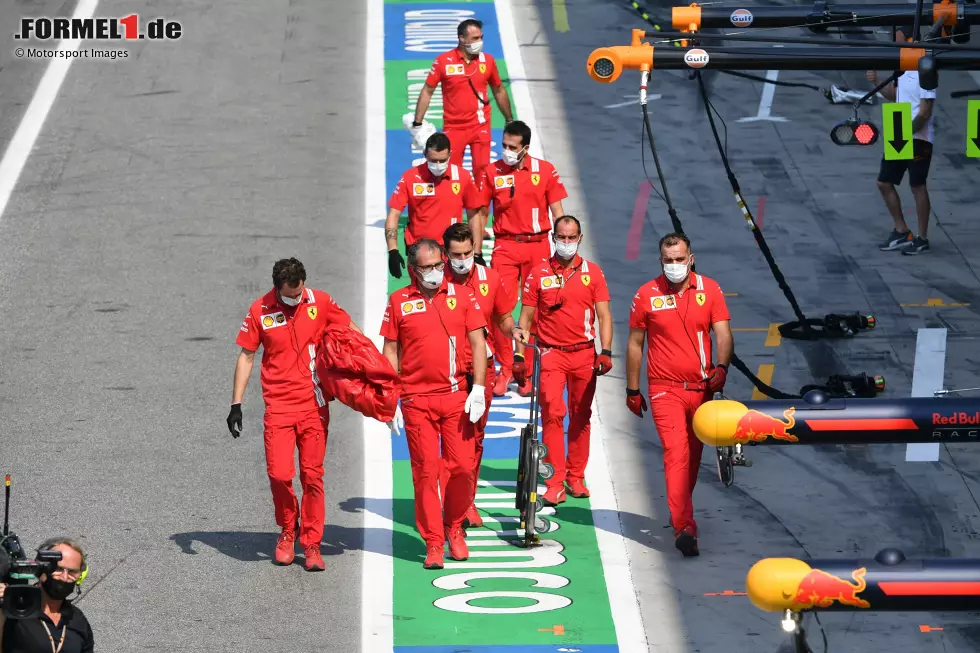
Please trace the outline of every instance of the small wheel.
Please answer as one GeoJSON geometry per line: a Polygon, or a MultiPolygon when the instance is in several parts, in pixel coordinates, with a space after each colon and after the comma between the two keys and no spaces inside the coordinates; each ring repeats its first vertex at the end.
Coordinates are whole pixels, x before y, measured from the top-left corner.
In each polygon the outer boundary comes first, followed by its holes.
{"type": "Polygon", "coordinates": [[[539,495],[534,502],[534,512],[536,513],[542,511],[544,506],[542,498],[539,495]]]}
{"type": "Polygon", "coordinates": [[[554,468],[551,464],[547,463],[539,463],[539,474],[542,479],[547,480],[553,477],[555,472],[554,468]]]}
{"type": "Polygon", "coordinates": [[[734,468],[732,460],[732,453],[730,447],[716,447],[716,461],[719,479],[726,487],[730,487],[734,481],[734,468]]]}
{"type": "Polygon", "coordinates": [[[536,517],[535,520],[534,529],[536,533],[541,534],[547,533],[550,529],[551,523],[548,519],[541,517],[536,517]]]}
{"type": "Polygon", "coordinates": [[[538,443],[538,453],[539,459],[543,459],[547,456],[548,450],[546,446],[542,443],[538,443]]]}

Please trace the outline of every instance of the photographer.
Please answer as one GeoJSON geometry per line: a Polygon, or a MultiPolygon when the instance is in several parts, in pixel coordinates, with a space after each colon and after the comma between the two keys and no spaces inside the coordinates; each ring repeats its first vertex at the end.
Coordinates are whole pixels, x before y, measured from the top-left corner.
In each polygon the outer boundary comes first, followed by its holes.
{"type": "MultiPolygon", "coordinates": [[[[78,544],[67,538],[53,538],[40,545],[38,551],[51,549],[63,554],[57,569],[52,575],[44,574],[40,576],[42,596],[42,615],[34,619],[5,619],[0,612],[0,653],[92,653],[94,649],[94,636],[88,621],[80,609],[66,599],[77,591],[87,569],[84,552],[78,544]]],[[[6,587],[0,583],[0,601],[6,587]]]]}

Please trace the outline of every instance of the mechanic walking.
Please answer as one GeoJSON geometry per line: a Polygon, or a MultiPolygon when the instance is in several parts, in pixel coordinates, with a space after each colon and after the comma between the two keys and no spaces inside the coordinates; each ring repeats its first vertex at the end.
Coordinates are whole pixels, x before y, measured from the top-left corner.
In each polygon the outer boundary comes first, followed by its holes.
{"type": "Polygon", "coordinates": [[[714,280],[691,271],[694,261],[689,239],[683,234],[671,233],[660,240],[661,262],[664,274],[642,286],[633,299],[630,318],[630,333],[627,348],[627,380],[626,405],[640,418],[648,406],[639,389],[644,342],[648,340],[647,365],[648,388],[653,418],[663,446],[667,499],[677,548],[686,556],[699,555],[692,499],[704,447],[694,434],[692,422],[696,409],[724,387],[733,350],[728,310],[722,290],[714,280]],[[712,366],[712,346],[709,329],[716,334],[718,365],[712,366]]]}
{"type": "Polygon", "coordinates": [[[412,467],[417,528],[426,545],[425,569],[442,569],[446,540],[453,560],[466,560],[469,554],[461,525],[474,500],[477,439],[474,424],[478,424],[486,411],[485,388],[487,353],[484,335],[485,322],[480,304],[467,286],[449,282],[444,275],[445,262],[442,246],[436,241],[421,239],[408,249],[409,264],[414,270],[412,284],[390,295],[381,330],[384,341],[383,353],[401,377],[401,408],[389,428],[396,434],[403,418],[412,467]],[[449,475],[439,494],[443,465],[448,466],[449,475]],[[467,383],[468,368],[472,370],[472,383],[467,383]]]}
{"type": "MultiPolygon", "coordinates": [[[[398,249],[397,237],[399,217],[408,206],[408,222],[405,232],[406,248],[422,238],[440,241],[448,225],[462,222],[463,209],[466,209],[471,225],[481,206],[478,189],[469,172],[459,164],[450,163],[451,145],[449,138],[443,133],[435,133],[427,139],[424,155],[426,159],[424,163],[409,169],[402,175],[391,196],[385,223],[385,236],[389,254],[388,263],[390,273],[396,278],[401,278],[405,262],[398,249]]],[[[482,222],[479,227],[482,233],[482,222]]]]}
{"type": "MultiPolygon", "coordinates": [[[[564,215],[562,203],[568,194],[555,167],[547,161],[530,156],[528,150],[531,140],[531,130],[524,122],[514,120],[505,127],[502,142],[502,158],[486,168],[478,183],[482,195],[481,226],[492,202],[494,219],[493,228],[495,239],[491,265],[499,274],[505,291],[510,295],[508,300],[516,304],[519,290],[531,271],[550,258],[552,253],[549,235],[552,230],[552,220],[564,215]]],[[[503,396],[512,377],[513,353],[510,334],[495,329],[496,356],[501,368],[493,389],[493,395],[503,396]]],[[[482,251],[483,230],[474,228],[475,250],[482,251]]],[[[519,393],[526,397],[530,391],[530,379],[519,385],[519,393]]]]}
{"type": "MultiPolygon", "coordinates": [[[[916,255],[929,251],[928,230],[931,204],[927,188],[927,179],[933,152],[935,90],[921,89],[918,71],[904,71],[894,85],[888,85],[879,91],[889,102],[901,101],[911,103],[913,140],[913,160],[882,160],[877,185],[895,225],[893,231],[879,249],[883,251],[900,250],[903,255],[916,255]],[[907,169],[909,176],[909,183],[916,207],[918,234],[914,237],[905,220],[896,186],[901,183],[907,169]]],[[[899,42],[911,41],[912,27],[895,29],[895,40],[899,42]]],[[[874,84],[878,83],[877,71],[868,71],[867,79],[874,84]]]]}
{"type": "Polygon", "coordinates": [[[465,148],[470,146],[473,177],[479,180],[482,170],[490,163],[491,129],[491,107],[488,92],[489,87],[506,122],[512,121],[512,111],[507,91],[503,86],[494,57],[482,51],[483,45],[482,21],[467,18],[457,26],[458,46],[440,55],[435,59],[418,98],[412,125],[413,137],[421,127],[435,89],[441,84],[443,108],[443,130],[452,142],[452,163],[462,166],[465,148]]]}
{"type": "Polygon", "coordinates": [[[546,481],[546,491],[542,498],[547,505],[564,503],[566,488],[573,497],[588,497],[590,493],[584,484],[584,473],[589,459],[592,405],[596,387],[596,377],[612,369],[611,349],[613,325],[609,307],[610,295],[604,275],[598,265],[576,254],[582,238],[581,224],[574,216],[563,216],[556,221],[554,235],[556,251],[554,256],[532,268],[524,287],[519,330],[514,334],[518,342],[513,371],[518,384],[523,384],[528,371],[522,357],[532,319],[536,318],[536,333],[540,350],[541,381],[540,396],[543,438],[547,451],[546,461],[554,467],[554,475],[546,481]],[[568,396],[568,453],[566,461],[564,424],[566,405],[563,396],[567,386],[568,396]],[[601,351],[598,355],[595,348],[595,320],[598,316],[601,351]]]}
{"type": "Polygon", "coordinates": [[[322,571],[325,567],[320,551],[325,516],[323,468],[329,421],[329,410],[315,367],[317,349],[323,331],[328,324],[340,324],[361,332],[347,313],[339,307],[328,293],[305,287],[306,269],[298,259],[290,258],[277,261],[273,267],[273,290],[253,303],[244,318],[236,344],[241,347],[234,374],[232,406],[227,421],[232,436],[238,438],[242,428],[242,402],[253,367],[255,352],[262,345],[261,385],[265,404],[264,433],[265,451],[276,522],[282,529],[275,551],[274,561],[282,566],[293,563],[297,534],[305,555],[306,571],[322,571]],[[295,450],[299,451],[300,480],[303,492],[301,513],[293,486],[295,450]]]}
{"type": "MultiPolygon", "coordinates": [[[[495,270],[475,262],[475,250],[471,231],[465,224],[454,224],[445,231],[443,243],[448,257],[451,270],[451,282],[469,287],[480,304],[487,326],[496,325],[505,333],[513,332],[515,324],[512,314],[514,306],[502,288],[499,276],[495,270]]],[[[476,464],[474,472],[474,496],[483,454],[483,442],[493,396],[492,389],[495,372],[493,362],[493,339],[486,338],[487,367],[485,389],[486,412],[476,425],[476,464]]],[[[475,506],[471,504],[466,514],[464,526],[480,527],[484,524],[475,506]]],[[[442,487],[446,486],[448,479],[448,469],[444,469],[442,477],[442,487]]]]}

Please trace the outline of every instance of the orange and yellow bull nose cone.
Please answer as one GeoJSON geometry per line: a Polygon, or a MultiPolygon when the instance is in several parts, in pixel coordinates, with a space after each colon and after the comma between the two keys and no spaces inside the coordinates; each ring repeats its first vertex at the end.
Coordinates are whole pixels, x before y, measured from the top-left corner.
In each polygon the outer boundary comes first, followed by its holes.
{"type": "Polygon", "coordinates": [[[745,405],[739,402],[731,400],[714,400],[705,402],[697,409],[693,418],[693,428],[697,437],[705,444],[711,446],[730,446],[736,443],[735,436],[739,423],[749,411],[745,405]]]}
{"type": "Polygon", "coordinates": [[[746,592],[752,603],[760,609],[769,612],[780,612],[794,607],[801,583],[812,570],[808,564],[798,559],[784,558],[769,558],[758,561],[749,571],[746,578],[746,592]]]}

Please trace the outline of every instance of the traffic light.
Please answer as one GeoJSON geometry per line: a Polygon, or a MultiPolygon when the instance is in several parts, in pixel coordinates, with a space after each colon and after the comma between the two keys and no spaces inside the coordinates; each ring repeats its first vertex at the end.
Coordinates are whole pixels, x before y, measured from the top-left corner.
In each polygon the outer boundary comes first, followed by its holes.
{"type": "Polygon", "coordinates": [[[839,146],[850,145],[855,145],[866,146],[875,144],[879,136],[879,130],[873,123],[850,119],[836,124],[831,131],[831,138],[834,143],[839,146]]]}

